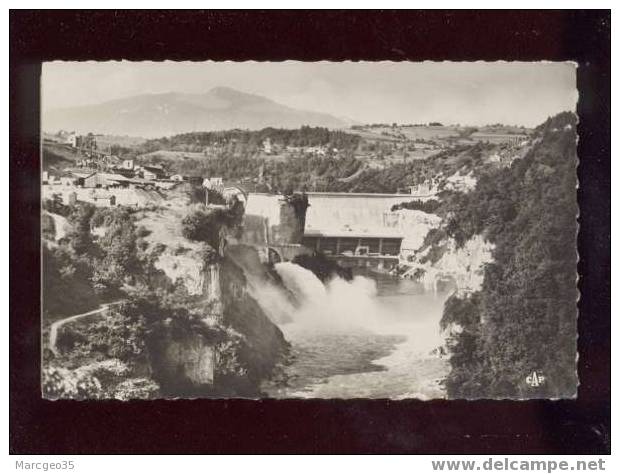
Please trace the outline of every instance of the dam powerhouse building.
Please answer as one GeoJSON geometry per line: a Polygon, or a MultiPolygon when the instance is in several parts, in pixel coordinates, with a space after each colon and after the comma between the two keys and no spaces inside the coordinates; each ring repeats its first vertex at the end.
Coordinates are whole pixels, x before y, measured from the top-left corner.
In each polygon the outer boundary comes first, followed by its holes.
{"type": "Polygon", "coordinates": [[[322,192],[308,192],[309,203],[302,245],[308,249],[322,253],[345,267],[369,267],[389,270],[397,265],[401,247],[404,237],[401,229],[386,222],[386,217],[392,207],[405,201],[410,196],[399,194],[322,192]]]}
{"type": "Polygon", "coordinates": [[[375,233],[348,231],[347,230],[337,231],[314,230],[309,229],[304,232],[302,243],[305,247],[335,259],[344,266],[390,268],[398,264],[398,257],[403,237],[397,233],[387,229],[375,233]]]}
{"type": "Polygon", "coordinates": [[[282,196],[257,193],[249,193],[246,206],[244,238],[248,243],[266,247],[276,261],[291,260],[295,255],[312,251],[320,252],[345,267],[369,267],[389,270],[397,265],[403,237],[401,230],[385,223],[385,216],[393,205],[402,203],[408,195],[357,193],[332,193],[310,192],[307,195],[309,205],[302,215],[297,215],[282,196]]]}

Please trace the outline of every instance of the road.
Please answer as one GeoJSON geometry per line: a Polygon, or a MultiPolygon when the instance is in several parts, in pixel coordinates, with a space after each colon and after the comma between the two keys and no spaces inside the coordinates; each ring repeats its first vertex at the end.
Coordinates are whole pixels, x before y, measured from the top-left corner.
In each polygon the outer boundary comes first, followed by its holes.
{"type": "Polygon", "coordinates": [[[125,301],[123,300],[118,300],[113,302],[102,304],[97,309],[87,312],[75,315],[56,321],[50,326],[49,347],[55,356],[60,354],[56,346],[59,329],[68,323],[76,321],[85,317],[103,313],[108,310],[111,306],[115,306],[125,301]]]}

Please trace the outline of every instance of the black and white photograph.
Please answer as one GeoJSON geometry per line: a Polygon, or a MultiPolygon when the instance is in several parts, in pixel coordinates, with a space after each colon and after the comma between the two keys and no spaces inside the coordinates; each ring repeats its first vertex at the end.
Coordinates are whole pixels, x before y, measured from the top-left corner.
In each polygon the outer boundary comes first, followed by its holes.
{"type": "Polygon", "coordinates": [[[401,62],[52,61],[41,65],[41,394],[46,399],[105,400],[231,398],[262,399],[573,399],[580,385],[577,370],[577,215],[577,63],[567,61],[401,62]]]}
{"type": "Polygon", "coordinates": [[[111,472],[156,471],[299,472],[582,471],[614,471],[611,453],[611,175],[611,10],[553,10],[527,2],[505,10],[478,3],[407,10],[332,3],[261,5],[239,10],[232,2],[135,8],[130,1],[125,9],[91,9],[9,10],[8,300],[9,469],[16,471],[111,472]]]}

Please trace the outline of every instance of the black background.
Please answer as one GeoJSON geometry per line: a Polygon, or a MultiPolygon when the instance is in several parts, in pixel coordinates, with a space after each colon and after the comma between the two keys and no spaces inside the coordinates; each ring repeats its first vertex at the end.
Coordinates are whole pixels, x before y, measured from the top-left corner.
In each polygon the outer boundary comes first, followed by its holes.
{"type": "Polygon", "coordinates": [[[273,11],[269,12],[127,11],[11,11],[10,18],[10,453],[539,453],[610,453],[610,11],[273,11]],[[579,168],[580,230],[578,240],[580,259],[579,373],[581,382],[577,401],[467,401],[311,400],[297,401],[197,400],[118,402],[44,401],[40,395],[39,112],[40,61],[51,60],[123,59],[139,60],[365,60],[572,60],[578,62],[579,168]]]}

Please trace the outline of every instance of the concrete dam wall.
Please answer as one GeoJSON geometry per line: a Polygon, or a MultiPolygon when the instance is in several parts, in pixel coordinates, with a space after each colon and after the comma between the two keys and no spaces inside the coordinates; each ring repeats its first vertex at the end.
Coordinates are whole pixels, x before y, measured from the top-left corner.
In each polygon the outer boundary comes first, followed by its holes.
{"type": "MultiPolygon", "coordinates": [[[[349,229],[357,231],[374,231],[386,227],[385,215],[393,205],[412,200],[412,196],[404,194],[398,195],[386,194],[326,193],[307,193],[309,204],[306,214],[305,230],[338,230],[349,229]]],[[[246,217],[245,232],[258,242],[263,241],[274,240],[272,229],[276,228],[281,233],[285,232],[278,228],[284,224],[285,218],[290,212],[283,212],[283,202],[281,196],[256,193],[250,193],[245,213],[246,217]]]]}
{"type": "Polygon", "coordinates": [[[281,195],[274,195],[254,193],[248,196],[243,219],[243,233],[241,239],[242,243],[256,247],[263,259],[275,262],[286,260],[290,260],[301,253],[307,253],[307,249],[301,245],[304,234],[306,215],[305,210],[296,208],[287,198],[281,195]]]}
{"type": "Polygon", "coordinates": [[[244,221],[244,243],[267,249],[265,253],[276,252],[278,256],[272,263],[290,260],[301,252],[319,251],[335,258],[344,266],[378,266],[386,269],[397,264],[402,243],[405,249],[419,247],[429,229],[435,222],[425,222],[431,218],[439,218],[415,211],[391,211],[392,206],[413,200],[414,196],[402,194],[337,193],[307,193],[308,203],[304,223],[283,196],[263,194],[249,194],[244,221]],[[417,214],[427,218],[422,220],[417,214]]]}
{"type": "Polygon", "coordinates": [[[306,230],[338,230],[349,229],[362,232],[375,232],[385,227],[384,217],[385,213],[390,211],[392,206],[411,199],[410,195],[370,194],[338,193],[308,193],[310,207],[308,209],[306,219],[306,230]]]}

